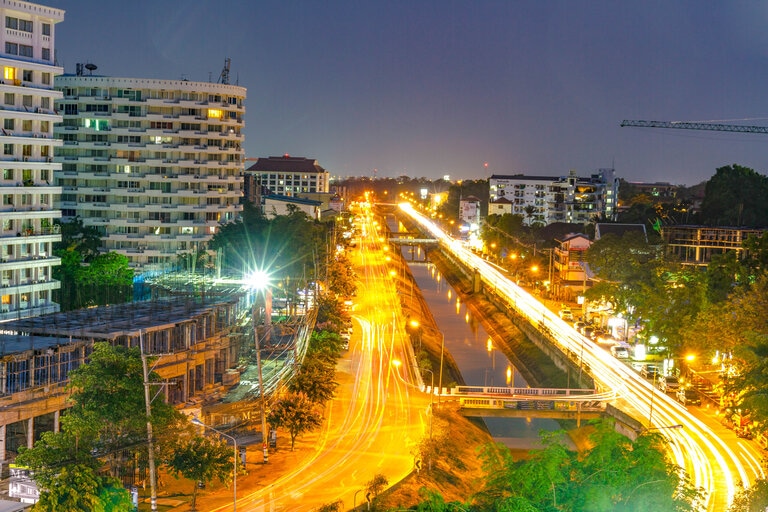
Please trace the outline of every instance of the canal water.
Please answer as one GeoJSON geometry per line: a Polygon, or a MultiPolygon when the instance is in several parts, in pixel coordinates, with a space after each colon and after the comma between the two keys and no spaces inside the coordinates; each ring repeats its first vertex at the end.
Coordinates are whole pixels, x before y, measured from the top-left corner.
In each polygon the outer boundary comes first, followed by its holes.
{"type": "MultiPolygon", "coordinates": [[[[513,366],[501,350],[497,349],[500,340],[495,340],[487,333],[480,320],[474,316],[460,299],[454,288],[446,281],[432,263],[408,261],[409,267],[425,301],[433,314],[438,327],[444,334],[445,350],[452,355],[467,385],[524,387],[528,385],[522,376],[513,366]]],[[[511,448],[528,448],[539,447],[539,434],[542,430],[547,431],[558,430],[562,428],[555,420],[539,418],[510,418],[484,417],[484,421],[495,440],[503,443],[511,448]]],[[[406,259],[410,259],[410,254],[405,254],[406,259]]]]}

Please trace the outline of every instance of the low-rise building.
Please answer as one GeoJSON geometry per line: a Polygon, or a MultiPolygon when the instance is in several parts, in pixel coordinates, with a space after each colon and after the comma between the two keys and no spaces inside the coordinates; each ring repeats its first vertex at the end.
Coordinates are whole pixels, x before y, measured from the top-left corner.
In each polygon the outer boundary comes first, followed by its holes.
{"type": "Polygon", "coordinates": [[[295,209],[304,212],[310,219],[319,220],[321,217],[321,202],[303,198],[277,195],[267,195],[262,198],[262,206],[264,214],[268,219],[281,215],[290,215],[295,209]]]}
{"type": "Polygon", "coordinates": [[[262,192],[266,194],[292,197],[310,193],[328,193],[330,176],[328,172],[315,160],[302,157],[293,157],[287,154],[282,156],[272,156],[264,158],[257,158],[255,162],[245,170],[246,180],[245,196],[247,200],[258,204],[258,194],[262,192]]]}

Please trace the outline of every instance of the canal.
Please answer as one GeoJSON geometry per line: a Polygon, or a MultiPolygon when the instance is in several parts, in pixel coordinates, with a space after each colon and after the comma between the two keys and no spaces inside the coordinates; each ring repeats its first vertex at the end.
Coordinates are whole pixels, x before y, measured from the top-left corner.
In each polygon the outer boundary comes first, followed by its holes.
{"type": "MultiPolygon", "coordinates": [[[[408,264],[424,300],[430,309],[439,328],[444,334],[445,351],[452,355],[467,385],[527,387],[527,383],[521,375],[498,347],[500,340],[494,340],[483,326],[481,319],[476,318],[461,300],[456,291],[442,276],[433,263],[408,261],[408,264]]],[[[511,448],[530,448],[539,446],[539,432],[558,430],[562,428],[556,420],[541,418],[513,418],[483,417],[484,421],[495,440],[511,448]]],[[[452,384],[445,381],[444,386],[452,384]]],[[[410,254],[404,256],[410,260],[410,254]]],[[[404,247],[404,252],[410,250],[404,247]]]]}

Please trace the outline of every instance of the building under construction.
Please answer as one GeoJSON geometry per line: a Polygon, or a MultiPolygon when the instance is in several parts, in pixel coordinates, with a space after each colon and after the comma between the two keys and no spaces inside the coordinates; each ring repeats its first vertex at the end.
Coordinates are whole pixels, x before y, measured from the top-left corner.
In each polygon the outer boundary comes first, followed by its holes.
{"type": "Polygon", "coordinates": [[[246,318],[251,307],[247,294],[204,300],[181,297],[85,309],[30,318],[4,323],[0,341],[0,457],[4,470],[15,457],[20,446],[32,446],[44,431],[58,431],[60,414],[67,406],[69,372],[84,364],[92,351],[94,342],[107,342],[115,346],[140,347],[146,355],[157,357],[153,369],[165,384],[163,388],[167,402],[182,407],[217,402],[239,378],[238,359],[243,339],[241,319],[246,318]]]}

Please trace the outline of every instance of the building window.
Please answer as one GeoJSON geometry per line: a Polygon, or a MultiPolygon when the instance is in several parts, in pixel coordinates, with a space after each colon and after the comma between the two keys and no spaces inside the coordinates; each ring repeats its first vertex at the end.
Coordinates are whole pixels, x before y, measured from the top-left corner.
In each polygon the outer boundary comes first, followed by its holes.
{"type": "Polygon", "coordinates": [[[31,20],[27,20],[19,19],[18,22],[18,29],[21,31],[29,32],[33,32],[33,23],[31,20]]]}
{"type": "Polygon", "coordinates": [[[7,66],[5,66],[3,75],[5,80],[15,80],[16,78],[16,72],[17,74],[16,68],[7,66]]]}
{"type": "Polygon", "coordinates": [[[33,82],[34,80],[33,75],[33,71],[31,70],[23,70],[22,73],[22,80],[26,82],[33,82]]]}
{"type": "MultiPolygon", "coordinates": [[[[46,72],[43,72],[41,76],[41,82],[44,84],[49,85],[51,82],[51,74],[46,72]]],[[[45,58],[44,56],[44,60],[50,60],[45,58]]]]}
{"type": "Polygon", "coordinates": [[[14,153],[14,145],[12,144],[7,144],[7,143],[3,145],[4,155],[13,155],[14,153]]]}
{"type": "Polygon", "coordinates": [[[5,120],[4,118],[4,127],[3,125],[4,130],[14,130],[15,120],[6,118],[5,120]]]}
{"type": "Polygon", "coordinates": [[[222,118],[222,110],[218,109],[208,109],[208,118],[218,119],[222,118]]]}
{"type": "Polygon", "coordinates": [[[18,44],[14,43],[6,42],[5,47],[5,53],[11,55],[18,55],[18,44]]]}
{"type": "Polygon", "coordinates": [[[31,132],[32,130],[32,120],[22,120],[22,131],[27,132],[31,132]]]}
{"type": "Polygon", "coordinates": [[[18,28],[18,22],[19,22],[18,18],[10,17],[11,16],[6,16],[5,20],[5,24],[6,28],[17,30],[18,28]]]}
{"type": "Polygon", "coordinates": [[[19,45],[19,56],[21,56],[31,58],[33,57],[33,47],[29,45],[19,45]]]}
{"type": "Polygon", "coordinates": [[[42,34],[48,36],[52,35],[51,34],[51,24],[47,23],[43,23],[42,26],[42,34]]]}
{"type": "Polygon", "coordinates": [[[50,55],[50,49],[48,48],[42,48],[41,52],[41,56],[42,60],[46,61],[50,61],[51,60],[50,55]]]}
{"type": "Polygon", "coordinates": [[[23,95],[22,100],[22,105],[26,107],[32,107],[33,102],[33,98],[32,95],[23,95]]]}
{"type": "Polygon", "coordinates": [[[50,98],[48,97],[43,97],[40,99],[41,103],[41,108],[46,109],[50,109],[50,98]]]}
{"type": "Polygon", "coordinates": [[[14,93],[5,93],[4,96],[4,104],[7,105],[11,105],[11,106],[15,105],[15,97],[14,93]]]}

